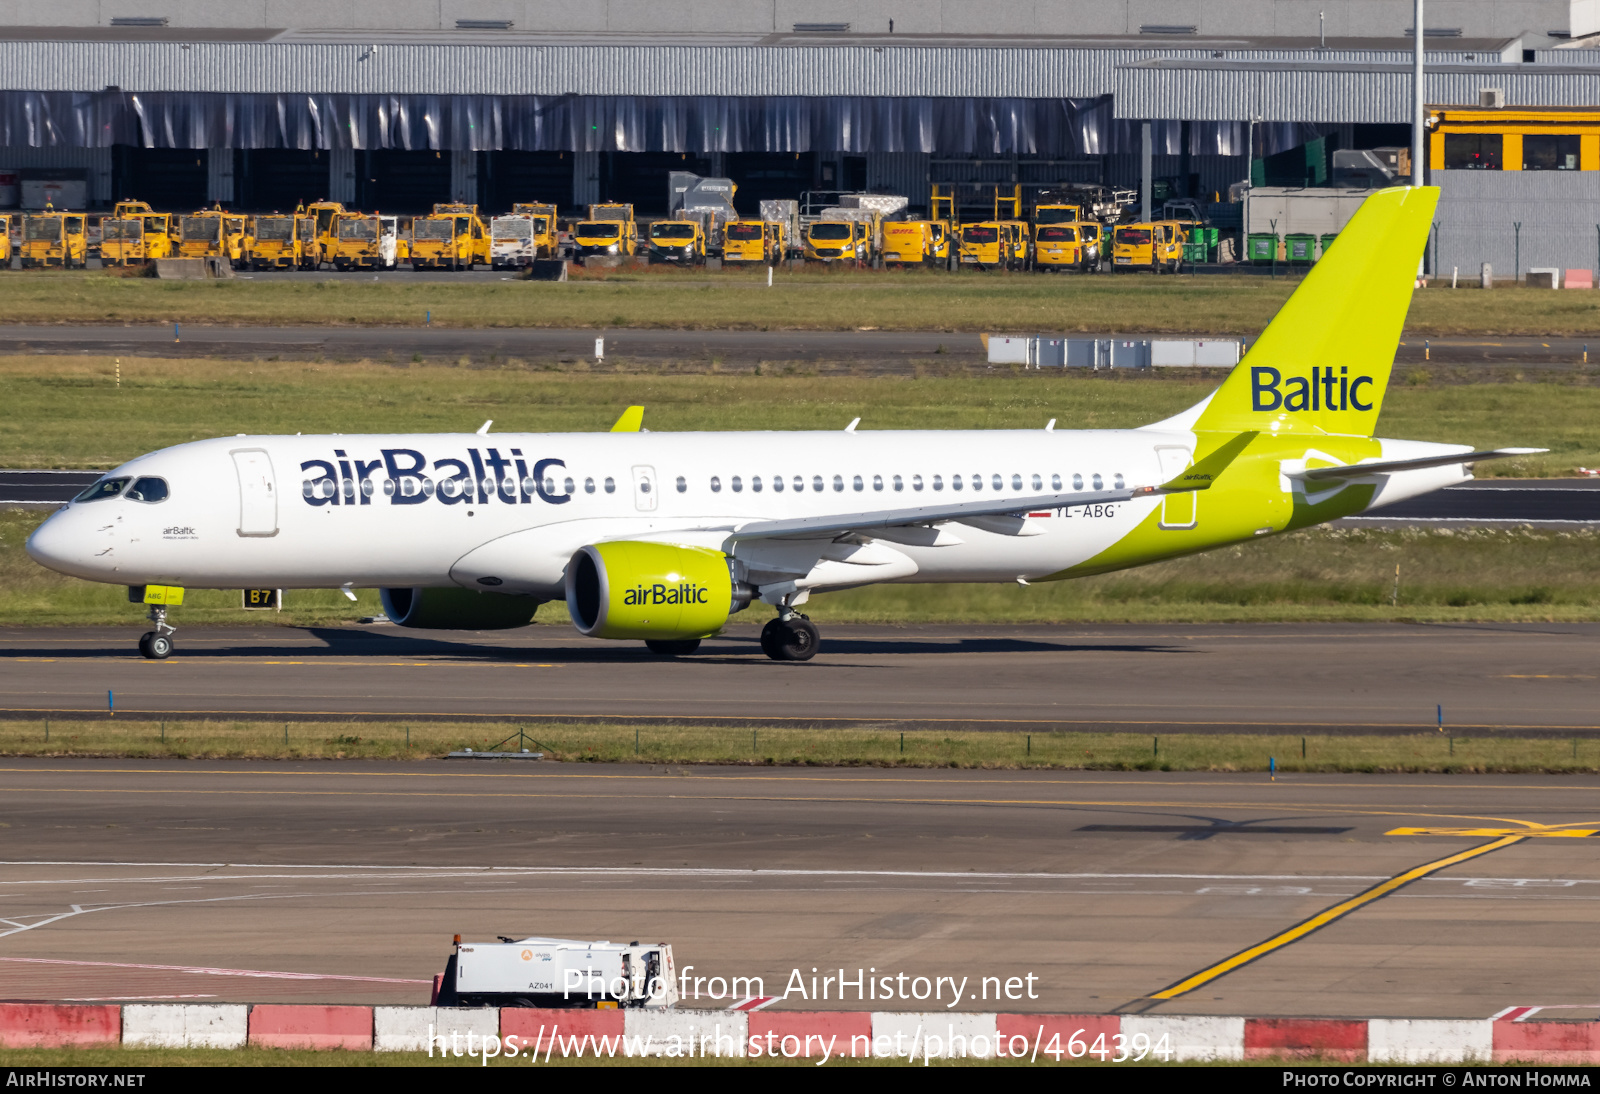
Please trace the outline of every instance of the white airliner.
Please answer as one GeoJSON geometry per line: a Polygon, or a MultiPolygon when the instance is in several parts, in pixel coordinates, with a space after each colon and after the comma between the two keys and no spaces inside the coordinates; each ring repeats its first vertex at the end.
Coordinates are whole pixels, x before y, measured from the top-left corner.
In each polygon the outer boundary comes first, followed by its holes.
{"type": "Polygon", "coordinates": [[[230,437],[185,444],[135,458],[105,476],[36,530],[26,549],[43,566],[88,580],[127,585],[155,624],[139,643],[145,657],[164,658],[173,650],[168,611],[187,588],[379,588],[385,613],[401,627],[485,629],[527,625],[540,603],[564,598],[577,630],[594,637],[643,640],[658,654],[686,655],[753,601],[777,610],[762,632],[761,647],[773,660],[809,660],[819,647],[817,627],[797,611],[812,593],[886,582],[1037,582],[1107,572],[1319,523],[1465,481],[1473,461],[1531,451],[1376,439],[1373,434],[1438,190],[1398,187],[1372,196],[1222,386],[1201,404],[1171,419],[1124,430],[882,431],[666,433],[641,432],[635,407],[607,434],[478,433],[230,437]]]}

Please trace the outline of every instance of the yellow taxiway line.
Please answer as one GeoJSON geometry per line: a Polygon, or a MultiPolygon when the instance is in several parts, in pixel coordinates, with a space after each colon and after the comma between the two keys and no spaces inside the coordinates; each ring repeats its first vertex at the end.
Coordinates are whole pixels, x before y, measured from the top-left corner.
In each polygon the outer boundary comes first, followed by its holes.
{"type": "Polygon", "coordinates": [[[1517,832],[1480,846],[1420,865],[1384,881],[1295,925],[1273,937],[1252,946],[1199,971],[1148,997],[1152,1000],[1165,1001],[1179,997],[1298,940],[1395,891],[1434,872],[1513,845],[1539,833],[1536,829],[1517,832]]]}

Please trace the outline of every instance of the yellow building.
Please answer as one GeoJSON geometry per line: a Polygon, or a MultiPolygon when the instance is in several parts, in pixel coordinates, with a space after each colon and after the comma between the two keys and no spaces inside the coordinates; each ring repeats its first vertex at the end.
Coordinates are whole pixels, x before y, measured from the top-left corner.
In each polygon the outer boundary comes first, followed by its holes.
{"type": "Polygon", "coordinates": [[[1429,110],[1430,138],[1429,165],[1431,170],[1600,170],[1600,110],[1589,108],[1514,108],[1436,107],[1429,110]]]}

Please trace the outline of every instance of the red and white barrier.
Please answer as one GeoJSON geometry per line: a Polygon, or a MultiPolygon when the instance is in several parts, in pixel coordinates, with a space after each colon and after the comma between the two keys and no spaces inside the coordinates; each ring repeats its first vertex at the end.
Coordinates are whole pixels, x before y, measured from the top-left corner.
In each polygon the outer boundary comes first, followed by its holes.
{"type": "Polygon", "coordinates": [[[1557,1065],[1584,1065],[1600,1064],[1600,1022],[1553,1022],[1521,1021],[1513,1020],[1493,1022],[1492,1059],[1496,1061],[1557,1065]]]}
{"type": "Polygon", "coordinates": [[[456,1053],[467,1054],[484,1036],[498,1036],[500,1011],[491,1008],[385,1007],[373,1007],[373,1050],[383,1052],[407,1051],[414,1052],[456,1053]]]}
{"type": "Polygon", "coordinates": [[[1312,1019],[1246,1019],[1244,1029],[1244,1059],[1314,1059],[1343,1062],[1364,1062],[1368,1055],[1368,1021],[1357,1020],[1312,1019]]]}
{"type": "Polygon", "coordinates": [[[371,1051],[374,1039],[373,1008],[356,1006],[288,1005],[257,1005],[250,1010],[248,1021],[248,1043],[257,1046],[286,1049],[335,1049],[371,1051]]]}
{"type": "Polygon", "coordinates": [[[493,1055],[610,1056],[670,1055],[808,1058],[858,1057],[971,1058],[1206,1060],[1274,1059],[1409,1064],[1455,1064],[1487,1061],[1571,1066],[1600,1064],[1600,1022],[1537,1021],[1541,1007],[1511,1007],[1490,1019],[1336,1019],[1153,1015],[1053,1015],[938,1012],[558,1010],[219,1004],[152,1004],[94,1005],[0,1003],[0,1048],[73,1047],[120,1044],[143,1047],[328,1049],[429,1052],[480,1059],[487,1039],[493,1055]]]}
{"type": "Polygon", "coordinates": [[[229,1049],[244,1047],[248,1038],[248,1006],[243,1004],[127,1004],[122,1007],[122,1044],[127,1045],[168,1048],[206,1048],[229,1049]]]}
{"type": "Polygon", "coordinates": [[[119,1044],[122,1039],[122,1008],[115,1005],[81,1005],[8,1003],[0,1005],[0,1048],[34,1048],[87,1047],[119,1044]]]}
{"type": "Polygon", "coordinates": [[[1492,1056],[1493,1022],[1489,1020],[1373,1019],[1368,1022],[1368,1060],[1372,1062],[1413,1064],[1488,1061],[1492,1056]]]}
{"type": "Polygon", "coordinates": [[[762,1011],[748,1015],[749,1055],[773,1058],[870,1057],[872,1053],[873,1023],[871,1013],[862,1012],[762,1011]]]}

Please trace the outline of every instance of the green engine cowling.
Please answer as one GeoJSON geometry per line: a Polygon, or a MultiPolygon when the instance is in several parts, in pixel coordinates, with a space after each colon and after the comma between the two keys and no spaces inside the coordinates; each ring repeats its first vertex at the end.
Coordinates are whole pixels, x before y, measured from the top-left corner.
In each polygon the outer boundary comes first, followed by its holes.
{"type": "Polygon", "coordinates": [[[749,588],[734,585],[726,554],[705,548],[636,541],[617,541],[585,546],[575,553],[566,570],[566,598],[573,623],[585,636],[612,639],[684,639],[705,637],[719,631],[731,614],[749,604],[749,588]]]}
{"type": "Polygon", "coordinates": [[[509,629],[529,625],[540,601],[530,596],[491,593],[456,587],[426,587],[422,588],[384,588],[379,591],[384,614],[396,625],[411,628],[476,630],[509,629]]]}

